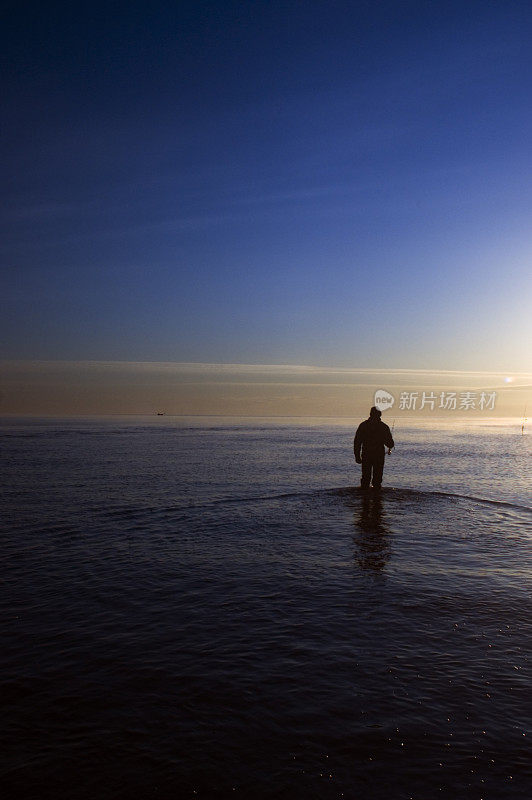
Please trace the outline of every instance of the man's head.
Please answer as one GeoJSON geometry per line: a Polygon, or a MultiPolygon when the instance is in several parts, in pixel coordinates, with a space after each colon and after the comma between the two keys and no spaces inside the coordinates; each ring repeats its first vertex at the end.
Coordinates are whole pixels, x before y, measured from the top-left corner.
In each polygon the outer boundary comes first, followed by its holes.
{"type": "Polygon", "coordinates": [[[370,410],[370,419],[376,420],[380,420],[381,416],[381,411],[374,406],[370,410]]]}

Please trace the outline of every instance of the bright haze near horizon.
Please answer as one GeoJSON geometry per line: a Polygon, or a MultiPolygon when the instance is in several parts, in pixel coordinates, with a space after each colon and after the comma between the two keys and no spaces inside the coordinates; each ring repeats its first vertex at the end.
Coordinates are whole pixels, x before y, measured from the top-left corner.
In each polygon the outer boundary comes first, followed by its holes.
{"type": "MultiPolygon", "coordinates": [[[[531,373],[532,136],[532,9],[524,2],[225,2],[9,4],[2,11],[3,90],[2,243],[0,358],[10,362],[104,362],[110,376],[113,362],[171,362],[203,364],[300,365],[331,368],[531,373]]],[[[282,414],[282,400],[270,409],[282,414]]]]}

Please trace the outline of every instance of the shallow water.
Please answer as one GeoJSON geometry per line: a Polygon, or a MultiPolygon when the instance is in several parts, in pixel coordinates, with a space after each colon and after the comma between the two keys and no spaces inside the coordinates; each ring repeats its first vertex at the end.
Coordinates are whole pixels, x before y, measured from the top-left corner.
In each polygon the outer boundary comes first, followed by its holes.
{"type": "Polygon", "coordinates": [[[387,460],[383,493],[360,493],[352,452],[352,429],[346,425],[210,420],[3,420],[4,583],[0,667],[4,699],[3,783],[9,796],[107,798],[151,797],[356,798],[529,798],[532,776],[530,738],[531,571],[532,507],[529,438],[508,427],[395,429],[397,451],[387,460]]]}

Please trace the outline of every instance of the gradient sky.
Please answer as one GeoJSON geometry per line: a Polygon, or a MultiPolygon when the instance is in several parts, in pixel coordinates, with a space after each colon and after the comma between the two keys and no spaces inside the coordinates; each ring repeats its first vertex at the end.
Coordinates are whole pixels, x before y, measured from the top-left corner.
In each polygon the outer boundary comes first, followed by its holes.
{"type": "Polygon", "coordinates": [[[2,8],[3,131],[0,359],[219,362],[385,368],[532,371],[531,263],[532,259],[532,10],[528,2],[224,2],[7,3],[2,8]]]}

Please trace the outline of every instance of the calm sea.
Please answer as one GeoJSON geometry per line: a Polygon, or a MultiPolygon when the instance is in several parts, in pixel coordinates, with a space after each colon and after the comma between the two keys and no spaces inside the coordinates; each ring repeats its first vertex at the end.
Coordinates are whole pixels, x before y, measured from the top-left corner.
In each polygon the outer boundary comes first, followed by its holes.
{"type": "Polygon", "coordinates": [[[387,460],[382,494],[361,493],[351,449],[355,423],[310,419],[119,418],[2,420],[2,575],[0,675],[3,699],[1,781],[5,798],[319,798],[495,800],[532,797],[532,701],[530,665],[532,642],[532,441],[516,424],[438,424],[395,428],[396,450],[387,460]]]}

